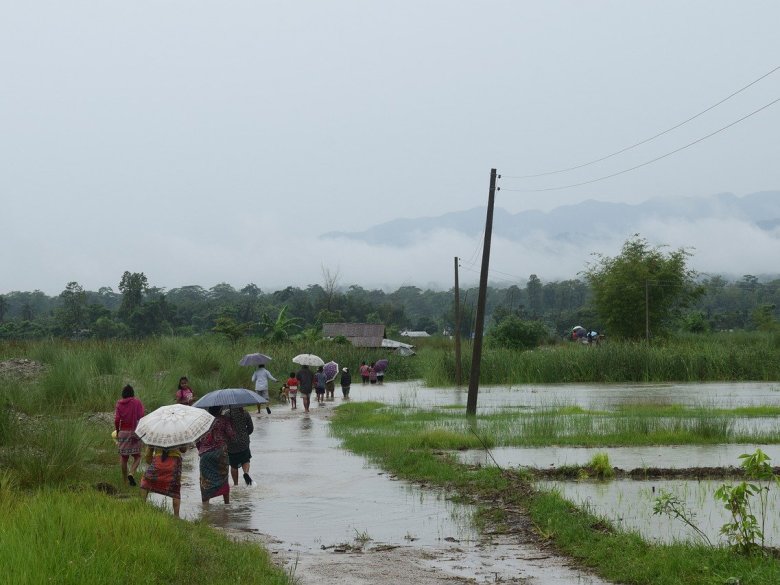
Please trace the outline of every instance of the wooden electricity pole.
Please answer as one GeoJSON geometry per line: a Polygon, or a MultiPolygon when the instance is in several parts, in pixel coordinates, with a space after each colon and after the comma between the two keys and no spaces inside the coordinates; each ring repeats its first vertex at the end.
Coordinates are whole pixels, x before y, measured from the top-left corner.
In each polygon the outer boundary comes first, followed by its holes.
{"type": "Polygon", "coordinates": [[[476,416],[476,410],[479,384],[483,334],[490,251],[496,183],[496,169],[491,169],[488,204],[487,210],[479,290],[478,295],[471,367],[469,381],[466,412],[467,416],[476,416]]]}
{"type": "Polygon", "coordinates": [[[455,330],[454,334],[455,350],[455,372],[456,384],[459,388],[462,384],[461,351],[460,326],[460,313],[459,284],[458,257],[454,257],[454,279],[455,319],[455,330]]]}

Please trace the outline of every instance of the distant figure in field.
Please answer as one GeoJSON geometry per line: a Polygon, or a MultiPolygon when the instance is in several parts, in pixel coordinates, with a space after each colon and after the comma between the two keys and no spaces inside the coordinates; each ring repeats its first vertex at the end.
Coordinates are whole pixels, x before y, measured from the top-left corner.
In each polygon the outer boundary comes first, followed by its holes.
{"type": "Polygon", "coordinates": [[[305,411],[307,414],[309,412],[310,404],[310,398],[313,387],[313,381],[314,377],[312,372],[307,365],[303,365],[300,370],[296,373],[296,377],[299,383],[299,389],[302,396],[302,400],[305,411]]]}
{"type": "Polygon", "coordinates": [[[134,475],[140,463],[141,451],[141,442],[135,432],[139,420],[145,415],[143,403],[134,395],[134,388],[130,385],[126,385],[122,391],[122,397],[116,404],[114,425],[115,429],[123,483],[135,486],[136,482],[134,475]],[[128,461],[132,456],[132,461],[128,471],[128,461]]]}
{"type": "Polygon", "coordinates": [[[362,384],[369,384],[369,367],[364,360],[361,364],[359,368],[359,373],[362,379],[362,384]]]}
{"type": "MultiPolygon", "coordinates": [[[[252,381],[255,382],[255,390],[258,394],[266,399],[266,404],[269,402],[269,380],[275,382],[279,381],[268,372],[264,365],[260,363],[257,368],[252,377],[252,381]]],[[[258,403],[256,412],[261,413],[261,407],[258,403]]],[[[267,406],[266,409],[270,415],[270,410],[267,406]]]]}
{"type": "Polygon", "coordinates": [[[231,470],[231,474],[234,486],[238,486],[238,470],[240,466],[243,471],[243,478],[247,486],[253,484],[252,480],[249,474],[251,455],[249,435],[253,432],[254,428],[251,417],[241,406],[237,407],[231,407],[229,416],[235,433],[235,437],[227,442],[228,457],[231,470]]]}
{"type": "Polygon", "coordinates": [[[187,376],[182,376],[179,380],[177,390],[175,396],[175,403],[191,406],[195,400],[195,395],[191,388],[187,376]]]}
{"type": "Polygon", "coordinates": [[[341,374],[340,383],[342,391],[343,399],[347,400],[349,399],[349,395],[351,383],[351,375],[348,368],[344,367],[341,374]]]}

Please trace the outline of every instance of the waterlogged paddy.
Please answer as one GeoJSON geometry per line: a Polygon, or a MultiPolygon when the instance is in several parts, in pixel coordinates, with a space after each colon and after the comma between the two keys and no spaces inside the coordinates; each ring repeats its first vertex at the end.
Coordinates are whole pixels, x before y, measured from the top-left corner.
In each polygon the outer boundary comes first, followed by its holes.
{"type": "MultiPolygon", "coordinates": [[[[695,537],[693,531],[678,520],[674,520],[664,515],[653,515],[654,499],[664,490],[671,492],[685,502],[688,509],[695,513],[694,524],[705,533],[713,543],[718,543],[720,527],[731,518],[721,502],[715,500],[713,495],[720,485],[738,483],[730,481],[686,481],[670,480],[648,481],[619,480],[608,482],[563,482],[559,481],[539,482],[538,487],[558,490],[564,498],[600,517],[607,518],[617,527],[639,532],[647,540],[667,543],[683,540],[694,541],[695,537]]],[[[765,534],[767,546],[780,546],[780,490],[770,487],[765,534]]]]}
{"type": "Polygon", "coordinates": [[[682,469],[693,467],[738,467],[741,461],[738,456],[745,453],[752,453],[758,447],[771,458],[772,462],[780,462],[780,445],[755,445],[719,444],[715,445],[643,446],[586,448],[568,447],[552,447],[530,448],[500,447],[491,449],[489,454],[484,451],[468,451],[455,453],[459,460],[465,464],[489,466],[497,464],[503,468],[526,467],[545,468],[567,466],[585,466],[597,453],[607,453],[611,466],[627,470],[646,468],[682,469]]]}
{"type": "MultiPolygon", "coordinates": [[[[487,413],[506,408],[524,409],[530,411],[544,408],[578,406],[587,410],[609,410],[636,405],[678,405],[693,407],[728,409],[744,407],[769,406],[780,407],[780,384],[759,382],[735,383],[718,383],[654,384],[565,384],[500,386],[480,386],[478,400],[478,413],[487,413]]],[[[466,406],[468,388],[427,388],[417,381],[407,382],[389,382],[382,386],[357,384],[352,386],[351,395],[355,400],[371,400],[390,404],[422,408],[466,406]]]]}

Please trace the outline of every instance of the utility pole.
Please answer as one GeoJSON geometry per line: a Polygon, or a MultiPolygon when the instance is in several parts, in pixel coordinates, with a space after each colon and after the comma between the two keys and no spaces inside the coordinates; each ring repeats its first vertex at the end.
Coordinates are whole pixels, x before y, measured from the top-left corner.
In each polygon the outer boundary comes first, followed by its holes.
{"type": "Polygon", "coordinates": [[[455,318],[455,330],[454,334],[455,348],[455,372],[456,384],[459,388],[462,384],[461,351],[460,326],[460,310],[459,287],[458,257],[454,257],[454,278],[455,318]]]}
{"type": "Polygon", "coordinates": [[[472,356],[472,363],[470,373],[466,412],[467,416],[475,416],[478,395],[482,347],[489,262],[492,233],[493,216],[497,174],[495,169],[491,169],[490,176],[490,181],[482,260],[474,336],[472,356]]]}
{"type": "Polygon", "coordinates": [[[649,282],[646,278],[645,283],[645,314],[646,336],[646,341],[649,345],[650,341],[649,313],[649,282]]]}

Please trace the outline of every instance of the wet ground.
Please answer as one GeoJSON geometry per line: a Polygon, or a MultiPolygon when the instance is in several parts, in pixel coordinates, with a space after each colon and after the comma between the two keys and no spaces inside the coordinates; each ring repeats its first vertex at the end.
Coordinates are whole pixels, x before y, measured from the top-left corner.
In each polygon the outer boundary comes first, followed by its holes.
{"type": "MultiPolygon", "coordinates": [[[[231,491],[231,503],[226,506],[218,497],[207,507],[202,506],[197,481],[197,453],[188,451],[185,461],[181,511],[183,518],[201,518],[239,537],[262,540],[286,568],[294,572],[302,585],[349,584],[381,585],[406,581],[422,585],[447,582],[482,583],[526,583],[560,585],[575,583],[598,585],[604,582],[570,566],[570,562],[532,544],[504,535],[479,536],[471,526],[472,507],[451,502],[440,491],[414,486],[392,478],[366,461],[339,448],[337,441],[328,435],[327,420],[340,399],[323,407],[313,406],[310,415],[277,406],[270,415],[255,416],[256,431],[251,438],[253,487],[240,485],[231,491]]],[[[167,507],[163,499],[153,494],[150,499],[167,507]]]]}
{"type": "MultiPolygon", "coordinates": [[[[263,541],[287,569],[295,573],[303,585],[378,585],[408,581],[424,585],[455,581],[475,583],[603,584],[528,539],[509,535],[478,535],[471,527],[472,508],[449,501],[443,493],[397,481],[363,459],[338,448],[338,442],[328,435],[327,420],[342,398],[321,408],[313,404],[310,415],[278,405],[271,415],[256,416],[256,430],[252,437],[252,488],[240,485],[232,491],[229,506],[215,499],[207,508],[201,504],[197,481],[197,454],[188,452],[184,476],[182,516],[203,519],[237,536],[263,541]]],[[[744,383],[740,384],[582,385],[539,385],[480,388],[478,408],[481,413],[505,409],[529,410],[574,405],[589,409],[609,409],[628,404],[672,404],[724,408],[780,404],[780,385],[744,383]]],[[[503,467],[530,465],[537,467],[584,464],[597,452],[608,451],[611,464],[629,469],[655,466],[674,467],[738,465],[738,454],[754,450],[755,446],[716,445],[708,446],[590,449],[562,448],[538,449],[495,449],[493,455],[503,467]]],[[[566,497],[592,507],[598,513],[611,511],[613,521],[635,529],[651,524],[645,511],[632,513],[637,502],[645,502],[662,483],[618,482],[599,484],[584,482],[546,483],[562,490],[566,497]],[[621,511],[627,506],[632,514],[621,511]]],[[[438,408],[466,405],[466,389],[425,388],[417,382],[389,383],[382,386],[353,386],[353,401],[372,400],[409,407],[438,408]]],[[[650,539],[669,534],[685,538],[684,530],[656,522],[657,531],[644,531],[650,539]]],[[[678,488],[696,505],[710,486],[697,492],[690,482],[678,488]]],[[[485,453],[465,453],[462,460],[474,464],[491,464],[485,453]]],[[[780,458],[778,446],[761,446],[774,460],[780,458]]],[[[711,517],[715,527],[721,520],[706,506],[701,513],[711,517]]]]}

